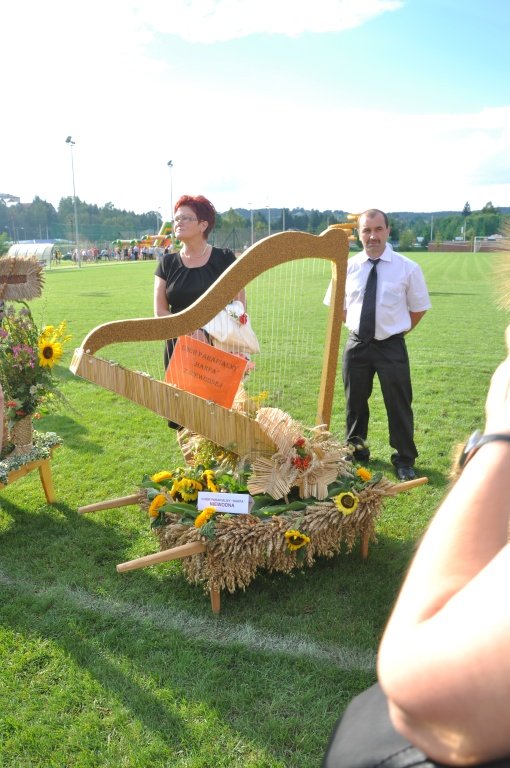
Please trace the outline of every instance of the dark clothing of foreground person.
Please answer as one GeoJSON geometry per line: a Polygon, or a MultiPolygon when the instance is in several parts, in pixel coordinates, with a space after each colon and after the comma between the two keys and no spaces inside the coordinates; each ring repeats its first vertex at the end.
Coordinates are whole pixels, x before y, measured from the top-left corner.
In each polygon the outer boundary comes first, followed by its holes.
{"type": "MultiPolygon", "coordinates": [[[[348,707],[343,717],[338,723],[332,736],[321,768],[446,768],[446,764],[433,761],[396,731],[391,722],[388,711],[388,702],[380,686],[376,684],[355,698],[348,707]]],[[[510,758],[504,758],[496,761],[478,763],[471,768],[510,768],[510,758]]]]}

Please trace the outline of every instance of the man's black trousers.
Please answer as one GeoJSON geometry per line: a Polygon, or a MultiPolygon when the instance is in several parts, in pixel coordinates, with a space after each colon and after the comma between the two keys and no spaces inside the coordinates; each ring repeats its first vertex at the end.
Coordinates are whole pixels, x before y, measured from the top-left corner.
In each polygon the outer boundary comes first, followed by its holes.
{"type": "Polygon", "coordinates": [[[368,435],[369,413],[369,399],[372,393],[374,376],[378,375],[388,419],[389,441],[395,452],[392,456],[392,461],[395,466],[413,466],[418,453],[414,442],[414,421],[412,409],[412,390],[408,352],[403,335],[396,335],[382,341],[362,342],[356,334],[350,333],[345,347],[343,359],[343,377],[346,402],[346,442],[355,442],[356,437],[366,440],[368,435]]]}

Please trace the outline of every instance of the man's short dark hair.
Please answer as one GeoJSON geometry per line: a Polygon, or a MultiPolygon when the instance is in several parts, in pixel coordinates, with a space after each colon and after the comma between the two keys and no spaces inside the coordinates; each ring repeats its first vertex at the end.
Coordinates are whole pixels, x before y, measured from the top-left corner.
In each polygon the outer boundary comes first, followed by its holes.
{"type": "Polygon", "coordinates": [[[367,216],[368,218],[372,218],[378,214],[380,214],[383,216],[387,229],[389,226],[389,222],[387,214],[383,211],[379,209],[372,208],[367,210],[360,214],[358,218],[358,223],[362,216],[367,216]]]}

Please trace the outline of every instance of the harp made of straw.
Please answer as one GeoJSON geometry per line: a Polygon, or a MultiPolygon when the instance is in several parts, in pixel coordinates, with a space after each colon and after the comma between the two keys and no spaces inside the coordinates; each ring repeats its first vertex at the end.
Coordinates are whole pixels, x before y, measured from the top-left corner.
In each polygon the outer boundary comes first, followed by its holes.
{"type": "Polygon", "coordinates": [[[108,345],[129,342],[145,342],[170,339],[192,333],[209,321],[243,288],[263,273],[291,261],[309,258],[330,260],[331,266],[331,292],[315,423],[329,425],[332,409],[343,313],[345,276],[349,248],[347,231],[340,225],[330,227],[319,236],[298,232],[284,232],[267,237],[247,249],[196,302],[184,311],[166,317],[135,319],[111,322],[98,326],[87,335],[80,348],[76,350],[70,368],[73,373],[127,398],[242,456],[274,454],[274,444],[255,420],[245,413],[223,407],[171,385],[95,356],[97,352],[108,345]]]}

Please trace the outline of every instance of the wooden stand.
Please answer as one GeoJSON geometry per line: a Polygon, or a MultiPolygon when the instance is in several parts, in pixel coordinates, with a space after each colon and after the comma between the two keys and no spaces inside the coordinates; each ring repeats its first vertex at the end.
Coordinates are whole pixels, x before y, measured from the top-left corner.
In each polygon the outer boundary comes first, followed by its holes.
{"type": "MultiPolygon", "coordinates": [[[[23,465],[19,468],[8,473],[7,483],[0,483],[0,489],[14,482],[18,479],[38,469],[41,481],[47,502],[50,504],[56,503],[56,498],[53,485],[53,481],[51,471],[51,455],[50,457],[29,462],[23,465]]],[[[58,445],[51,449],[52,452],[58,445]]]]}
{"type": "MultiPolygon", "coordinates": [[[[152,566],[158,564],[195,555],[207,551],[206,543],[198,542],[191,542],[119,564],[116,567],[117,572],[122,573],[152,566]]],[[[138,493],[132,495],[104,501],[79,508],[79,513],[85,513],[140,503],[143,498],[143,494],[138,493]]],[[[427,476],[396,484],[387,495],[395,495],[427,483],[427,476]]],[[[211,607],[214,614],[219,614],[221,603],[221,591],[210,588],[211,607]]],[[[360,549],[361,557],[363,561],[367,560],[369,547],[369,532],[364,532],[361,538],[360,549]]]]}
{"type": "Polygon", "coordinates": [[[78,513],[83,514],[108,509],[118,508],[119,507],[140,504],[144,497],[142,493],[138,493],[127,496],[103,501],[84,506],[78,508],[78,513]]]}

